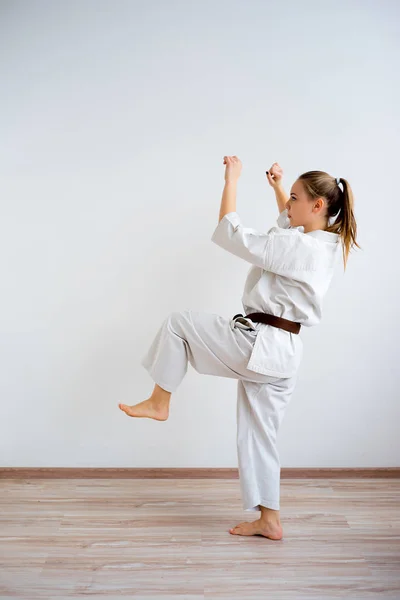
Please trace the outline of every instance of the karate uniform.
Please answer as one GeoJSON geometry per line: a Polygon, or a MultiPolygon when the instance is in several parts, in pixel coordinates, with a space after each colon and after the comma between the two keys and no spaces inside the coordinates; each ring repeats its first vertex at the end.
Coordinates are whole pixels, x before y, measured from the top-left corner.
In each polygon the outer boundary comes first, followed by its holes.
{"type": "MultiPolygon", "coordinates": [[[[303,345],[300,335],[243,317],[232,318],[208,313],[186,310],[172,313],[165,319],[141,362],[155,382],[167,391],[175,392],[186,373],[189,362],[198,373],[237,379],[237,451],[243,510],[257,511],[260,505],[276,510],[280,509],[280,464],[276,444],[276,436],[294,389],[303,352],[303,345]]],[[[266,233],[243,226],[237,212],[229,212],[219,222],[211,238],[214,243],[251,264],[245,283],[242,301],[244,315],[254,312],[268,313],[309,326],[317,325],[322,315],[322,300],[331,282],[340,247],[338,234],[320,230],[304,233],[304,227],[291,227],[286,208],[278,217],[277,224],[266,233]]]]}

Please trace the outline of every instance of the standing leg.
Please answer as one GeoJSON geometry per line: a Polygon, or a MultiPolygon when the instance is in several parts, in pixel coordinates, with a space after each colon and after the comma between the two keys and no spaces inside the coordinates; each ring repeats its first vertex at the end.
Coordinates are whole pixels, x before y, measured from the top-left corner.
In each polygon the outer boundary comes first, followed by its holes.
{"type": "Polygon", "coordinates": [[[243,523],[232,529],[231,533],[242,535],[253,535],[257,533],[273,539],[281,539],[283,535],[279,514],[280,504],[280,463],[276,443],[277,434],[284,415],[285,410],[292,396],[297,378],[297,374],[292,378],[280,379],[273,382],[263,384],[240,380],[238,382],[237,409],[237,446],[240,482],[242,494],[244,511],[256,511],[261,510],[261,517],[252,523],[243,523]]]}

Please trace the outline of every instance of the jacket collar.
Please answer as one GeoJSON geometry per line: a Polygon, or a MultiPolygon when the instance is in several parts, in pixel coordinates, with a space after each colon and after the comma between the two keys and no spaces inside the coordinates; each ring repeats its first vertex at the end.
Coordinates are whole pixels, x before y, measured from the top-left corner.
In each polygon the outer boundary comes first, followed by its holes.
{"type": "MultiPolygon", "coordinates": [[[[324,240],[330,242],[336,242],[336,244],[339,240],[339,234],[333,232],[329,232],[324,230],[315,230],[308,232],[304,235],[309,235],[318,239],[324,240]]],[[[300,232],[304,233],[304,226],[299,226],[298,228],[300,232]]]]}

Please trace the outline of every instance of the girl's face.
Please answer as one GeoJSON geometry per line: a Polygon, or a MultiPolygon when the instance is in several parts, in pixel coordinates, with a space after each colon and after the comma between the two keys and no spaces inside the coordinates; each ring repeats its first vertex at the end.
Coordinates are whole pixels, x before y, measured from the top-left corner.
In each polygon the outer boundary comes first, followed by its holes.
{"type": "Polygon", "coordinates": [[[306,229],[314,225],[316,221],[321,219],[324,209],[324,201],[322,198],[311,200],[308,198],[300,181],[297,180],[292,186],[289,199],[286,206],[290,220],[290,225],[293,227],[304,226],[306,229]]]}

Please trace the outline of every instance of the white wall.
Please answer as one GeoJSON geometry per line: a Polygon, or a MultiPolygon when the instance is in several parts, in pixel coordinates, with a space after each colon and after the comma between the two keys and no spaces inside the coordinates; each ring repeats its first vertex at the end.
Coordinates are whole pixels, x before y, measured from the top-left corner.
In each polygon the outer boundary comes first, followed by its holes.
{"type": "Polygon", "coordinates": [[[241,294],[249,264],[220,249],[209,240],[217,224],[223,185],[223,155],[236,153],[244,164],[238,187],[237,210],[245,226],[272,227],[278,214],[274,193],[265,179],[265,171],[276,160],[284,167],[287,192],[300,173],[317,168],[348,179],[353,188],[361,249],[352,251],[345,275],[340,263],[325,303],[321,325],[303,330],[304,354],[298,384],[278,436],[282,467],[336,467],[395,466],[399,464],[398,286],[399,189],[398,174],[399,104],[399,4],[390,2],[210,2],[56,1],[1,1],[0,6],[1,337],[0,341],[1,385],[0,464],[10,466],[236,467],[236,380],[200,375],[191,367],[172,400],[170,419],[165,423],[127,417],[117,409],[118,402],[137,403],[150,395],[154,382],[139,363],[166,315],[188,308],[229,316],[242,311],[241,294]]]}

